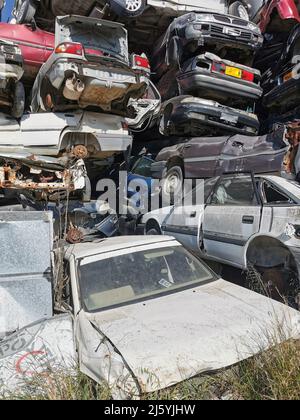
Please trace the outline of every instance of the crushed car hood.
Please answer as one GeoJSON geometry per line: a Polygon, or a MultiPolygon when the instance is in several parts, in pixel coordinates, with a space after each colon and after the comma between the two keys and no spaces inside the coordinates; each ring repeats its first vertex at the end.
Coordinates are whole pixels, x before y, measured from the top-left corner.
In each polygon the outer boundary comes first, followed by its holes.
{"type": "Polygon", "coordinates": [[[131,370],[138,382],[143,393],[151,392],[168,387],[204,372],[213,371],[230,366],[272,346],[272,342],[267,338],[277,331],[279,322],[287,337],[300,337],[300,314],[285,306],[222,280],[218,280],[212,283],[167,296],[95,314],[86,314],[90,321],[115,347],[131,370]]]}

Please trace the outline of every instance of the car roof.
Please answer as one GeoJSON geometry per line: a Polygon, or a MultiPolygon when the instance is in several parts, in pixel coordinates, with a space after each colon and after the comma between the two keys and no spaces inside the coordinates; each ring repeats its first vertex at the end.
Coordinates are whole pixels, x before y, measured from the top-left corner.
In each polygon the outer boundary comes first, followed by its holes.
{"type": "Polygon", "coordinates": [[[92,242],[84,243],[73,245],[69,245],[65,248],[66,252],[65,255],[65,259],[69,260],[72,256],[76,259],[80,259],[94,255],[100,254],[113,251],[122,250],[129,248],[155,244],[157,243],[158,245],[169,242],[171,246],[178,243],[173,237],[165,236],[125,236],[119,237],[109,238],[92,242]]]}

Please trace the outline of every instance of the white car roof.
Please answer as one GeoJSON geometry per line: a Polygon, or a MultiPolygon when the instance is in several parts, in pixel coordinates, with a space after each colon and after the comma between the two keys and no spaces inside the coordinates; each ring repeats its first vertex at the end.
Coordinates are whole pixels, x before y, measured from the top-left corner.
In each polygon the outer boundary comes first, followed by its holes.
{"type": "Polygon", "coordinates": [[[66,247],[66,251],[65,258],[69,260],[72,255],[76,259],[80,259],[95,255],[118,250],[123,250],[128,248],[151,245],[157,243],[159,247],[159,245],[163,243],[169,242],[170,246],[180,244],[173,237],[163,236],[125,236],[121,237],[117,237],[105,239],[93,242],[83,243],[74,245],[70,245],[66,247]]]}

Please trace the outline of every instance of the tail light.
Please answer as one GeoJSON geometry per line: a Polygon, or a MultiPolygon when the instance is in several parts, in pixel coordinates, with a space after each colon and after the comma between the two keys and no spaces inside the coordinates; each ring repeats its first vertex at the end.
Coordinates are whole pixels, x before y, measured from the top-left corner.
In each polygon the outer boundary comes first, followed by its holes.
{"type": "Polygon", "coordinates": [[[150,63],[146,55],[145,54],[139,55],[133,54],[132,57],[132,68],[135,70],[145,72],[150,74],[151,72],[151,68],[150,63]]]}
{"type": "Polygon", "coordinates": [[[243,70],[242,75],[242,79],[250,82],[254,82],[255,75],[253,73],[243,70]]]}
{"type": "MultiPolygon", "coordinates": [[[[255,78],[255,74],[245,70],[236,68],[241,71],[241,76],[236,77],[246,81],[253,82],[254,82],[255,78]]],[[[228,73],[227,72],[226,69],[228,68],[225,64],[221,63],[216,63],[215,61],[212,65],[212,71],[217,72],[224,74],[228,73]]]]}
{"type": "Polygon", "coordinates": [[[122,129],[124,130],[128,130],[129,128],[128,122],[127,124],[124,120],[122,123],[122,129]]]}
{"type": "Polygon", "coordinates": [[[88,55],[100,57],[103,57],[104,56],[104,52],[100,50],[91,48],[84,48],[85,53],[88,55]]]}
{"type": "Polygon", "coordinates": [[[69,54],[81,56],[83,55],[83,48],[82,44],[78,43],[63,43],[56,47],[55,52],[57,54],[69,54]]]}

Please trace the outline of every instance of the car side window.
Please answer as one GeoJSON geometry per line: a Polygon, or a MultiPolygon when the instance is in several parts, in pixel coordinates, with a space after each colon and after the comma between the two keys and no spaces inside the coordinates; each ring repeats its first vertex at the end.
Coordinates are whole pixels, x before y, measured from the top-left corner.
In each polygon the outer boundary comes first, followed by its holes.
{"type": "Polygon", "coordinates": [[[264,181],[263,186],[263,191],[266,203],[275,205],[278,204],[296,204],[293,200],[283,193],[279,191],[276,187],[264,181]]]}
{"type": "Polygon", "coordinates": [[[152,177],[151,167],[154,162],[152,159],[145,157],[143,157],[137,162],[133,168],[132,172],[133,174],[149,178],[152,177]]]}
{"type": "Polygon", "coordinates": [[[256,193],[252,178],[251,176],[242,175],[243,174],[231,177],[223,177],[217,186],[212,198],[210,205],[229,206],[250,206],[258,204],[256,193]]]}

